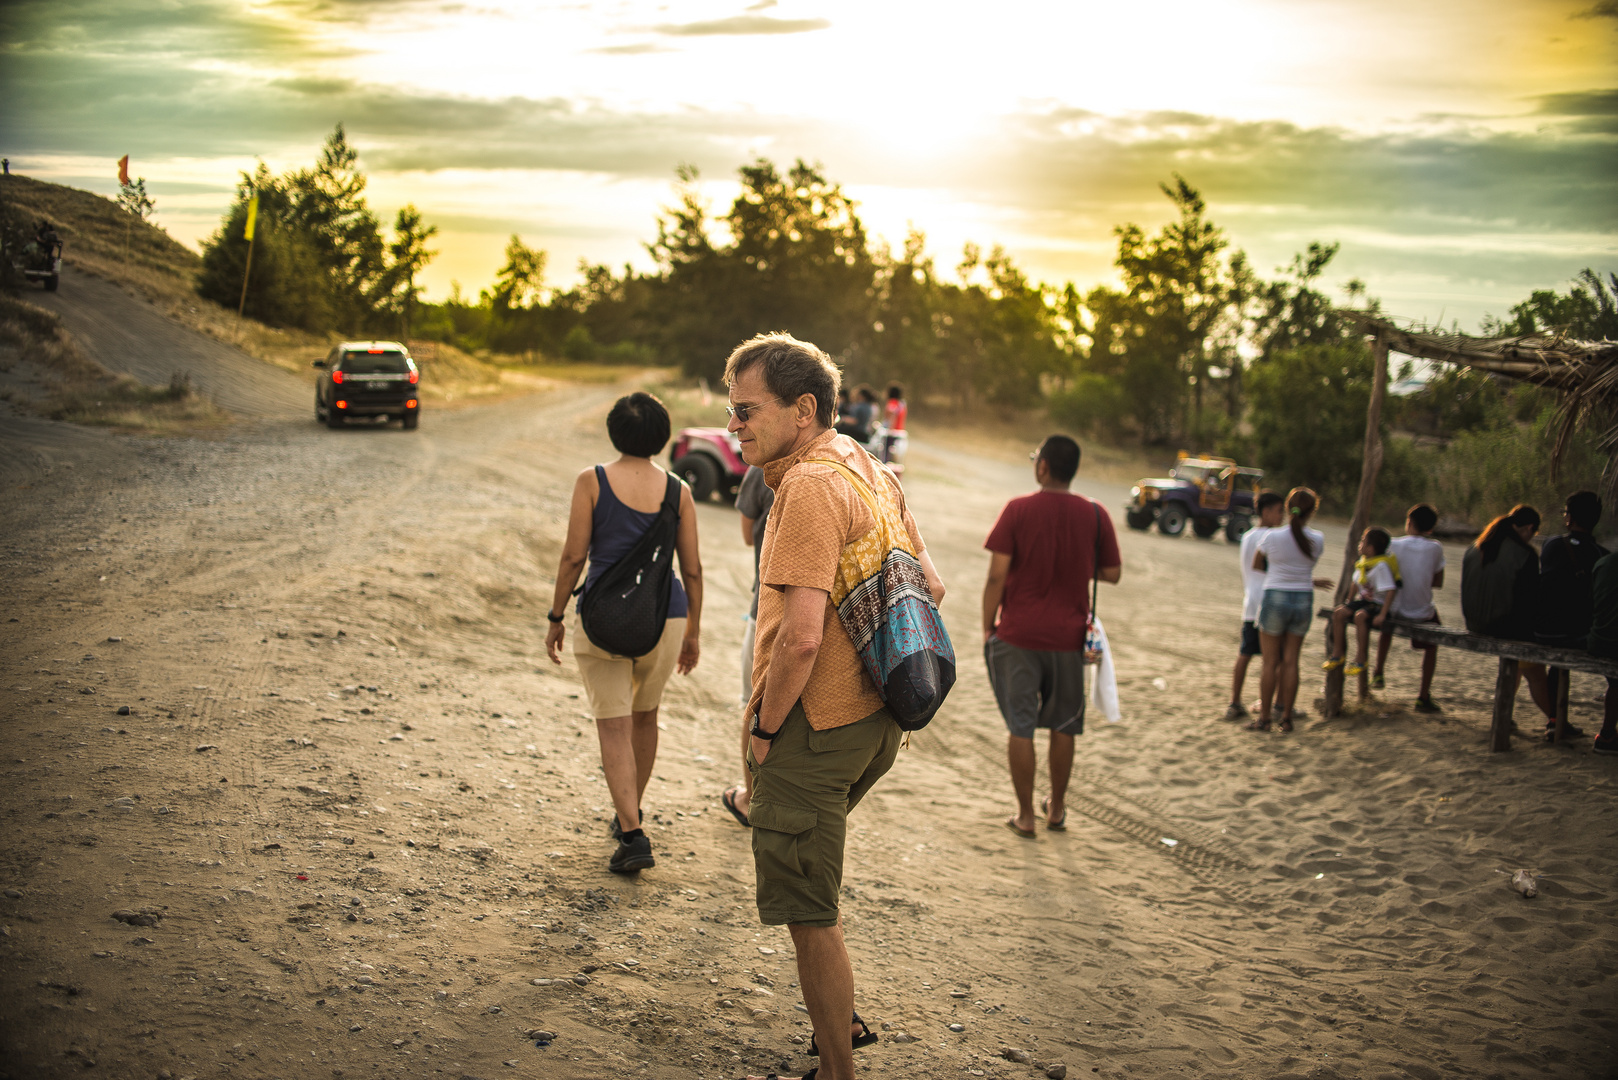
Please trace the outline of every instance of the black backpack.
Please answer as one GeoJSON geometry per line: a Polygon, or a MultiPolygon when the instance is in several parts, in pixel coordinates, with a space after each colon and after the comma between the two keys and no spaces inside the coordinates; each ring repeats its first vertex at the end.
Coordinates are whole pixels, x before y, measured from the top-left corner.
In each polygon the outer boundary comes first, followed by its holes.
{"type": "Polygon", "coordinates": [[[669,475],[664,502],[648,529],[629,551],[605,571],[580,599],[577,609],[585,635],[597,648],[615,655],[638,658],[653,652],[661,638],[668,615],[682,484],[676,476],[669,475]]]}

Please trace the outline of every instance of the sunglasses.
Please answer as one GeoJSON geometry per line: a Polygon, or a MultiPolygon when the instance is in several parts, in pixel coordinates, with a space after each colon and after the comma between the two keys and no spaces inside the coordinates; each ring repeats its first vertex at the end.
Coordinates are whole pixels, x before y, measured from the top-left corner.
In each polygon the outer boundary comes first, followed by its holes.
{"type": "Polygon", "coordinates": [[[771,401],[756,403],[747,403],[730,406],[726,406],[725,410],[728,416],[742,423],[747,423],[754,411],[759,409],[764,405],[772,403],[785,404],[779,399],[771,399],[771,401]]]}

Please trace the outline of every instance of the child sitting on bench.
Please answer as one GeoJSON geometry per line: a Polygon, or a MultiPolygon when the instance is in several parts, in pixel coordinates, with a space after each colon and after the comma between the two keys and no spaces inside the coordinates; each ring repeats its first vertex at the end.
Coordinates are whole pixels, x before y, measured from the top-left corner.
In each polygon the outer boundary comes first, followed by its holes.
{"type": "Polygon", "coordinates": [[[1388,606],[1398,586],[1397,564],[1387,552],[1392,538],[1386,529],[1372,526],[1363,533],[1359,549],[1361,557],[1356,563],[1350,602],[1335,608],[1332,617],[1333,644],[1331,657],[1323,666],[1328,672],[1344,666],[1347,623],[1352,619],[1355,623],[1357,639],[1356,660],[1344,669],[1347,676],[1358,676],[1365,671],[1371,627],[1383,627],[1388,606]]]}

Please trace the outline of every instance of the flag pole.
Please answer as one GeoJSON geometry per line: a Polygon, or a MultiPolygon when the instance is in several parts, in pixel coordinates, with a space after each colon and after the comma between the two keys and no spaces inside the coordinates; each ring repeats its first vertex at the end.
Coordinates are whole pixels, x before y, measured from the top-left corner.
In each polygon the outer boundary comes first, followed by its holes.
{"type": "Polygon", "coordinates": [[[243,317],[251,267],[252,256],[255,244],[255,229],[258,204],[258,197],[256,191],[251,197],[248,205],[246,223],[244,232],[249,245],[238,312],[239,317],[243,317]]]}

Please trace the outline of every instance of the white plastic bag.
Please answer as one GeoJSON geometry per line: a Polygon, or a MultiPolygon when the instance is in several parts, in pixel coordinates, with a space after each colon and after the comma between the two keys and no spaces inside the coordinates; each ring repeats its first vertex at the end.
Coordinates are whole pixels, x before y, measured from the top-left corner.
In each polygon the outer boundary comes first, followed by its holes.
{"type": "Polygon", "coordinates": [[[1089,688],[1089,703],[1099,706],[1109,723],[1119,722],[1121,718],[1113,654],[1102,621],[1095,617],[1092,622],[1093,632],[1099,640],[1101,657],[1098,665],[1093,665],[1089,688]]]}

